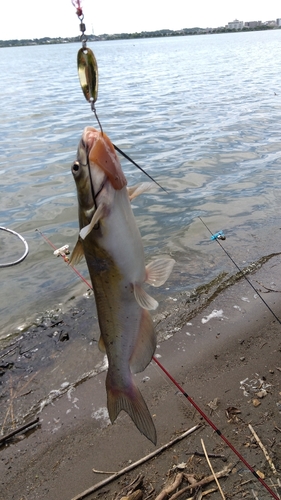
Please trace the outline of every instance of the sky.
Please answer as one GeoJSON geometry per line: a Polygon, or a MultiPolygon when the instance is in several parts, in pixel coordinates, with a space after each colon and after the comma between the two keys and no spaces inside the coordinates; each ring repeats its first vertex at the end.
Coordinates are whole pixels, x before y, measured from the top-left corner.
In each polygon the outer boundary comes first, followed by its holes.
{"type": "MultiPolygon", "coordinates": [[[[253,21],[257,20],[266,21],[281,18],[281,0],[275,0],[173,0],[168,2],[164,0],[81,0],[86,28],[86,34],[111,34],[124,32],[128,33],[166,29],[175,30],[185,28],[199,27],[203,28],[223,26],[235,19],[242,21],[253,21]]],[[[72,4],[71,0],[9,0],[5,5],[5,13],[2,5],[0,20],[0,40],[52,37],[70,37],[79,35],[79,22],[72,4]]]]}

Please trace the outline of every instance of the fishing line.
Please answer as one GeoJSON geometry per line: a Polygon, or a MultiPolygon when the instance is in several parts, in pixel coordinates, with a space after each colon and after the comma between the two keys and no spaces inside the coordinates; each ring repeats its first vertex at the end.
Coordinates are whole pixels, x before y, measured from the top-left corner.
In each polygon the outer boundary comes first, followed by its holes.
{"type": "Polygon", "coordinates": [[[0,230],[2,230],[10,233],[14,235],[20,239],[23,243],[25,248],[23,255],[18,259],[14,261],[2,264],[0,264],[0,268],[3,268],[13,266],[18,264],[24,260],[28,254],[29,250],[29,249],[28,245],[26,241],[20,234],[15,231],[12,230],[5,227],[0,227],[0,230]]]}
{"type": "MultiPolygon", "coordinates": [[[[216,426],[194,401],[176,381],[168,371],[164,367],[158,360],[154,355],[152,359],[168,378],[177,388],[191,404],[217,434],[225,443],[235,454],[239,459],[270,494],[275,500],[281,500],[271,489],[248,462],[243,457],[236,449],[227,439],[216,426]]],[[[87,285],[91,289],[93,289],[91,285],[82,276],[75,268],[74,266],[70,265],[70,266],[76,273],[87,285]]],[[[39,233],[44,239],[53,249],[57,249],[51,242],[42,232],[36,229],[39,233]]]]}
{"type": "MultiPolygon", "coordinates": [[[[72,4],[76,9],[76,13],[80,22],[80,29],[81,33],[80,39],[82,43],[82,48],[78,51],[77,60],[78,74],[81,88],[86,100],[90,103],[93,112],[103,135],[103,129],[96,110],[95,103],[98,97],[98,65],[94,54],[91,49],[87,47],[87,37],[85,33],[86,27],[83,21],[84,17],[80,0],[72,0],[72,4]]],[[[134,161],[119,148],[113,144],[116,151],[117,151],[133,164],[159,186],[163,191],[168,192],[164,188],[147,173],[134,161]]]]}
{"type": "Polygon", "coordinates": [[[167,190],[164,188],[152,177],[141,167],[125,153],[119,148],[114,144],[113,145],[114,147],[116,151],[117,151],[133,164],[147,176],[155,183],[164,191],[168,194],[167,190]]]}
{"type": "Polygon", "coordinates": [[[213,238],[219,245],[231,261],[236,267],[240,273],[242,273],[243,276],[248,283],[256,293],[271,313],[281,326],[281,322],[280,320],[274,312],[261,295],[255,287],[247,277],[242,269],[238,266],[234,260],[228,252],[223,246],[218,239],[218,238],[214,237],[215,236],[205,223],[200,216],[198,217],[203,224],[207,229],[214,238],[213,238]]]}

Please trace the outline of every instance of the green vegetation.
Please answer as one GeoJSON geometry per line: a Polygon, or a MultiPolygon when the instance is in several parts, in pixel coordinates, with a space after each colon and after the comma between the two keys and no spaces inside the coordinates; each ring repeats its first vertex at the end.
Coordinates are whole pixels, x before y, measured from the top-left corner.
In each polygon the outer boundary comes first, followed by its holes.
{"type": "MultiPolygon", "coordinates": [[[[99,41],[130,39],[149,38],[160,37],[183,36],[199,35],[219,33],[223,33],[253,31],[276,29],[281,29],[277,27],[265,25],[261,25],[254,28],[245,27],[241,30],[230,29],[226,27],[221,27],[213,29],[210,28],[204,29],[196,27],[192,28],[183,28],[185,29],[175,31],[167,29],[147,32],[145,31],[138,33],[125,33],[109,35],[105,34],[97,36],[93,35],[89,35],[87,38],[88,42],[99,41]]],[[[0,40],[0,47],[24,46],[68,43],[79,42],[81,37],[77,36],[78,37],[54,38],[46,37],[38,39],[26,39],[0,40]]]]}

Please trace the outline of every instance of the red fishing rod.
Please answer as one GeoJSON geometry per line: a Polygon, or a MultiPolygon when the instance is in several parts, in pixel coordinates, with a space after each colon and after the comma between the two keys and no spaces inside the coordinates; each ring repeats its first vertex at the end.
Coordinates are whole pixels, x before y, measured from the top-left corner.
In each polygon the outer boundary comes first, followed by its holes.
{"type": "MultiPolygon", "coordinates": [[[[216,433],[234,453],[239,459],[247,468],[275,500],[280,500],[280,497],[275,494],[274,492],[267,484],[258,474],[254,469],[238,451],[228,440],[217,427],[195,402],[178,383],[168,371],[164,367],[154,355],[153,360],[183,395],[203,418],[216,433]]],[[[69,259],[63,253],[58,253],[70,266],[73,270],[87,285],[91,289],[93,288],[82,275],[69,263],[69,259]]],[[[53,249],[58,250],[44,234],[40,230],[36,229],[43,238],[53,249]]]]}
{"type": "Polygon", "coordinates": [[[235,454],[252,473],[255,477],[266,489],[275,500],[280,500],[280,497],[276,495],[273,491],[258,474],[250,464],[243,457],[228,440],[221,432],[217,427],[209,418],[200,408],[195,402],[184,390],[158,360],[154,355],[153,360],[161,369],[171,381],[198,412],[210,426],[235,454]]]}
{"type": "MultiPolygon", "coordinates": [[[[64,261],[65,262],[66,262],[83,282],[91,289],[93,289],[92,288],[91,284],[87,281],[75,267],[70,264],[69,259],[64,251],[59,249],[55,246],[53,244],[39,229],[34,230],[37,232],[38,232],[49,245],[50,246],[56,251],[56,255],[62,257],[64,261]]],[[[66,247],[62,247],[63,249],[66,247]]]]}

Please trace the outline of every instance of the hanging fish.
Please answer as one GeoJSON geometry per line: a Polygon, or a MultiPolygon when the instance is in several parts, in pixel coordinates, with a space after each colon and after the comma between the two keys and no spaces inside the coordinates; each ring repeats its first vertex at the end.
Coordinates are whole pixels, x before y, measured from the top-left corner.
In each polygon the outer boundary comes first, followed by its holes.
{"type": "Polygon", "coordinates": [[[76,183],[79,211],[80,234],[71,258],[71,263],[75,264],[84,255],[88,266],[96,301],[100,331],[99,348],[107,354],[109,367],[106,379],[107,403],[110,420],[114,422],[122,409],[128,413],[141,433],[156,445],[156,430],[148,408],[139,390],[134,383],[132,374],[142,372],[150,362],[156,347],[156,336],[149,310],[157,309],[158,303],[143,288],[144,282],[157,287],[164,284],[171,272],[175,261],[169,258],[158,259],[145,266],[143,245],[131,207],[130,200],[146,190],[147,182],[127,189],[127,183],[114,147],[107,135],[88,126],[84,131],[78,149],[77,158],[72,167],[72,173],[76,183]]]}

